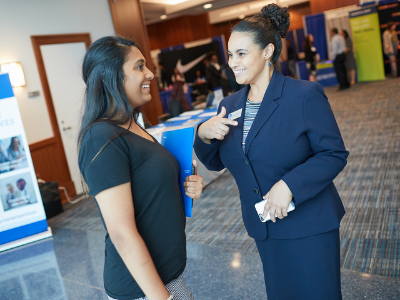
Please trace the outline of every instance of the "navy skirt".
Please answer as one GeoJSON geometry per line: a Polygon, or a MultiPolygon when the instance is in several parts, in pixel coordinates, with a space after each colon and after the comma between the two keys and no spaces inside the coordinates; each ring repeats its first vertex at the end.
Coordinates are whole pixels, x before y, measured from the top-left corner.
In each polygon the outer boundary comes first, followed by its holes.
{"type": "Polygon", "coordinates": [[[339,229],[328,232],[303,238],[295,239],[273,239],[269,237],[266,240],[260,241],[255,240],[263,265],[264,276],[268,300],[337,300],[342,299],[341,291],[340,272],[340,248],[339,229]]]}

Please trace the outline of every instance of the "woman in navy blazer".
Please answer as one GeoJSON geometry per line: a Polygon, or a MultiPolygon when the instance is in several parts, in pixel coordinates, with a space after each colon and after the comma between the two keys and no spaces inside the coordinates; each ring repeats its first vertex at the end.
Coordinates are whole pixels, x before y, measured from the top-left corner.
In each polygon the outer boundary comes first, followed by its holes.
{"type": "Polygon", "coordinates": [[[341,299],[340,276],[340,252],[339,229],[341,219],[345,213],[344,208],[333,181],[345,166],[348,153],[345,148],[340,132],[324,91],[318,83],[297,80],[281,75],[274,67],[280,55],[282,43],[280,37],[284,38],[289,26],[289,15],[286,10],[273,3],[261,9],[263,13],[243,20],[233,28],[228,44],[229,62],[239,84],[246,84],[245,88],[224,99],[220,104],[217,116],[199,126],[194,146],[198,157],[208,169],[217,171],[226,168],[231,172],[239,188],[243,220],[249,236],[255,239],[263,265],[268,300],[299,299],[341,299]],[[255,204],[268,197],[263,216],[270,214],[272,220],[265,223],[261,222],[255,209],[255,204]],[[287,209],[292,200],[296,210],[287,213],[287,209]]]}

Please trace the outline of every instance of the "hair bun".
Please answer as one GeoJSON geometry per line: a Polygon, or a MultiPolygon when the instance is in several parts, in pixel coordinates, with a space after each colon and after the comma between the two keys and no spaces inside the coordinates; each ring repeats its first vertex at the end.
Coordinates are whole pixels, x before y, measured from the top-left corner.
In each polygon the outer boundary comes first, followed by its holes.
{"type": "Polygon", "coordinates": [[[275,4],[271,4],[264,6],[261,11],[261,13],[264,17],[270,21],[273,27],[276,32],[281,38],[285,38],[290,24],[290,15],[287,11],[287,7],[280,7],[279,5],[275,4]]]}

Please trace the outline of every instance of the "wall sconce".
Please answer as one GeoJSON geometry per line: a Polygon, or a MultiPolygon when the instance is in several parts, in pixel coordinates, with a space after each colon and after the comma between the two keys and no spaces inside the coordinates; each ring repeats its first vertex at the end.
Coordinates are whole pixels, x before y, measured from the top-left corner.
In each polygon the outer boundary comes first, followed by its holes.
{"type": "Polygon", "coordinates": [[[15,63],[10,63],[0,64],[0,72],[3,73],[9,73],[10,80],[13,87],[18,87],[25,86],[26,84],[24,75],[21,63],[17,62],[13,62],[15,63]]]}

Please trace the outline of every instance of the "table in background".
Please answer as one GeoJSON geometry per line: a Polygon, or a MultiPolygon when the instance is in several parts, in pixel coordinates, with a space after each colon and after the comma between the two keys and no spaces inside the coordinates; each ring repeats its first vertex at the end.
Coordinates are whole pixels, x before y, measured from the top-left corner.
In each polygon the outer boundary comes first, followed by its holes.
{"type": "MultiPolygon", "coordinates": [[[[335,73],[332,61],[328,60],[329,61],[322,61],[318,63],[317,64],[317,71],[318,69],[317,78],[317,82],[321,84],[321,86],[326,87],[330,86],[337,85],[339,84],[337,80],[336,73],[335,73]]],[[[301,60],[303,61],[296,61],[298,78],[304,80],[309,80],[309,72],[306,66],[305,60],[301,60]]]]}
{"type": "MultiPolygon", "coordinates": [[[[177,117],[167,120],[167,122],[159,124],[147,130],[157,141],[161,143],[161,139],[163,131],[169,131],[181,129],[191,127],[195,127],[195,136],[198,125],[206,121],[217,114],[217,108],[212,108],[210,109],[188,111],[183,113],[177,117]]],[[[198,163],[198,175],[202,176],[204,181],[204,187],[210,183],[223,173],[224,170],[219,172],[209,171],[199,160],[196,155],[194,150],[192,156],[198,163]]]]}

